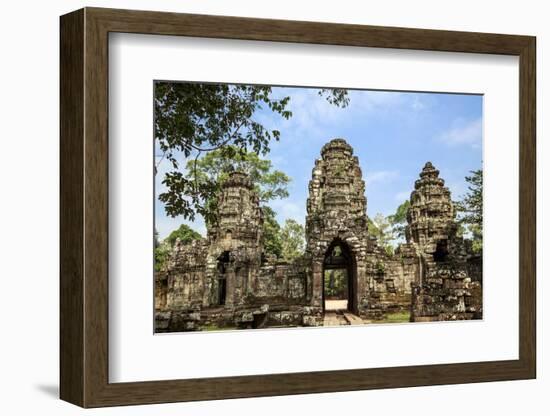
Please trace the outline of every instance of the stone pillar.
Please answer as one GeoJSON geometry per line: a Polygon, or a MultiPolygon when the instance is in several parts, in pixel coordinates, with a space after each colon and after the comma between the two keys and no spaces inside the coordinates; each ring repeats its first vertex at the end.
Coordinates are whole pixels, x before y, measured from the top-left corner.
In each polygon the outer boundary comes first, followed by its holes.
{"type": "Polygon", "coordinates": [[[322,302],[323,298],[322,299],[323,281],[323,267],[322,262],[318,261],[314,261],[312,265],[312,275],[313,279],[312,286],[312,291],[311,306],[323,308],[322,302]]]}
{"type": "Polygon", "coordinates": [[[236,278],[234,265],[230,265],[225,275],[226,283],[226,298],[225,305],[227,308],[231,308],[239,301],[236,297],[235,294],[236,278]]]}

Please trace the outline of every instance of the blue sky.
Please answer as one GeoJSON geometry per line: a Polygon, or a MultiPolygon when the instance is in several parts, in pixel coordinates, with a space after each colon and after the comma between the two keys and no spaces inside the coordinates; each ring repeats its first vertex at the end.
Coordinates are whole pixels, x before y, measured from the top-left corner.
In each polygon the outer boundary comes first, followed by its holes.
{"type": "MultiPolygon", "coordinates": [[[[269,128],[281,130],[280,142],[272,142],[269,156],[275,169],[281,170],[292,178],[288,198],[270,202],[280,223],[291,217],[304,225],[305,220],[308,185],[315,159],[320,157],[321,146],[333,138],[342,137],[354,148],[354,154],[358,156],[366,185],[367,213],[372,219],[378,213],[389,215],[395,212],[398,205],[408,198],[420,171],[426,162],[430,161],[437,167],[455,199],[464,194],[468,187],[464,178],[470,171],[482,167],[482,96],[470,95],[349,90],[350,104],[344,109],[330,104],[318,94],[318,90],[309,88],[274,88],[273,97],[291,96],[289,107],[294,115],[287,121],[267,110],[256,111],[254,118],[269,128]]],[[[155,200],[156,227],[162,239],[183,222],[205,235],[204,223],[200,217],[193,223],[165,216],[162,202],[155,200]]],[[[164,173],[169,167],[167,162],[163,162],[156,177],[156,194],[162,192],[163,186],[161,182],[164,173]]]]}

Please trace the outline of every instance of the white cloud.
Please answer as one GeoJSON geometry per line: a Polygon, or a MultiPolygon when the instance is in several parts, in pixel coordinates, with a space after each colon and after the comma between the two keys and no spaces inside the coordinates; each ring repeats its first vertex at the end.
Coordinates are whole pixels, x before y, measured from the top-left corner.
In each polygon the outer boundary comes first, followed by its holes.
{"type": "Polygon", "coordinates": [[[382,171],[367,172],[367,173],[364,177],[367,187],[371,186],[374,184],[387,182],[392,180],[398,177],[398,171],[392,171],[384,170],[382,171]]]}
{"type": "Polygon", "coordinates": [[[286,219],[293,219],[297,222],[303,225],[305,224],[306,210],[305,202],[303,203],[296,201],[297,202],[290,201],[287,199],[280,200],[275,200],[270,202],[270,205],[277,214],[277,219],[280,224],[283,225],[286,219]]]}
{"type": "Polygon", "coordinates": [[[288,120],[275,120],[266,114],[258,115],[258,120],[272,128],[287,129],[292,132],[296,138],[305,135],[311,139],[319,138],[326,141],[326,128],[341,123],[351,122],[358,117],[362,118],[386,116],[398,112],[406,114],[412,110],[416,112],[428,107],[428,103],[425,98],[418,95],[392,91],[368,91],[349,90],[350,104],[344,108],[331,104],[323,97],[318,94],[319,89],[304,89],[284,88],[276,92],[282,96],[290,96],[289,109],[293,112],[293,116],[288,120]]]}
{"type": "Polygon", "coordinates": [[[330,104],[322,97],[318,95],[318,90],[314,89],[298,89],[290,92],[289,95],[291,97],[289,107],[294,115],[286,122],[289,128],[293,129],[298,134],[305,133],[309,136],[314,135],[323,136],[323,127],[334,123],[343,121],[347,114],[346,110],[330,104]]]}
{"type": "Polygon", "coordinates": [[[401,191],[403,192],[398,192],[395,196],[395,200],[400,202],[401,203],[410,198],[410,195],[412,191],[401,191]]]}
{"type": "Polygon", "coordinates": [[[469,145],[475,148],[479,147],[481,145],[482,137],[482,121],[480,117],[474,120],[456,119],[448,130],[442,133],[439,137],[440,140],[452,146],[461,145],[469,145]]]}

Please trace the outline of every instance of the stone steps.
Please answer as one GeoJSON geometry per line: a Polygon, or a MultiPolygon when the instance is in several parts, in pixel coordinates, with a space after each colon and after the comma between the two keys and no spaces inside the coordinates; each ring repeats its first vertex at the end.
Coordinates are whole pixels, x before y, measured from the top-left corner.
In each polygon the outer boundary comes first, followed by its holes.
{"type": "Polygon", "coordinates": [[[344,312],[343,314],[349,325],[362,325],[365,323],[361,318],[356,315],[349,312],[344,312]]]}
{"type": "Polygon", "coordinates": [[[324,317],[323,326],[330,326],[353,325],[362,325],[366,323],[359,317],[352,313],[348,311],[343,311],[325,311],[324,317]]]}
{"type": "Polygon", "coordinates": [[[324,316],[323,326],[332,326],[349,325],[349,324],[343,315],[339,314],[335,312],[326,312],[324,316]]]}

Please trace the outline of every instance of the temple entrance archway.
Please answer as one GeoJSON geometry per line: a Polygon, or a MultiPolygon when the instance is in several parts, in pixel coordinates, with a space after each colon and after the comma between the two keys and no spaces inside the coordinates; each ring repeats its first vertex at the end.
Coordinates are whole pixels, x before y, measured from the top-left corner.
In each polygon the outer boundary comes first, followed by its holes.
{"type": "Polygon", "coordinates": [[[322,272],[323,284],[322,299],[323,311],[327,311],[346,310],[355,313],[357,312],[356,296],[357,290],[357,270],[355,258],[351,250],[347,244],[340,239],[336,238],[332,242],[325,253],[322,272]]]}

